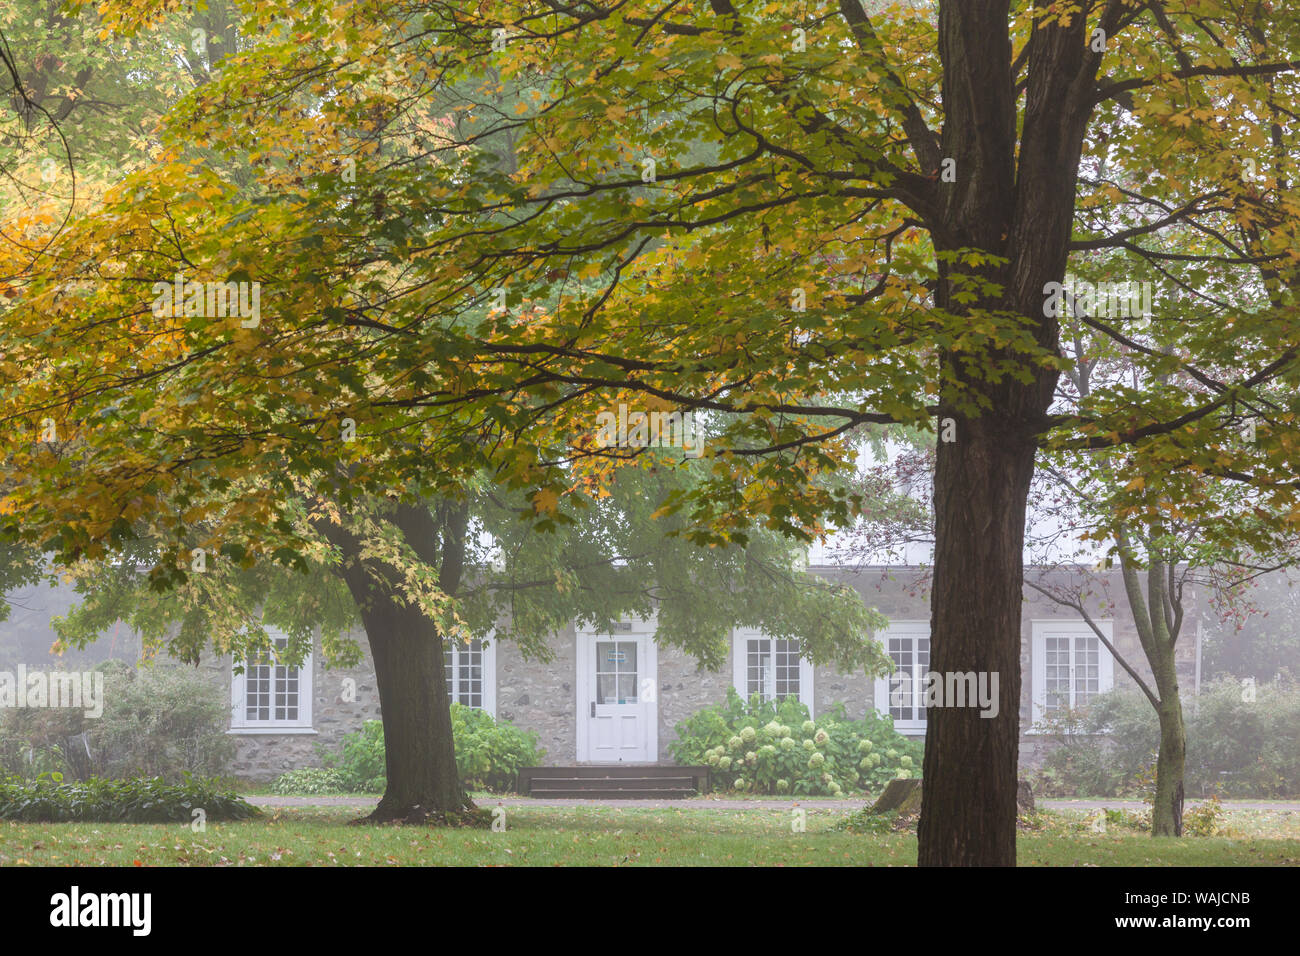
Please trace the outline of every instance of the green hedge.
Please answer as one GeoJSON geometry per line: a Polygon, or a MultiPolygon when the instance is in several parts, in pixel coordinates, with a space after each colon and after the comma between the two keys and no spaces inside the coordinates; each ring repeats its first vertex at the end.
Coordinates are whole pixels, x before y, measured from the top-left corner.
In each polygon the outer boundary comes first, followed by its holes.
{"type": "Polygon", "coordinates": [[[382,722],[377,720],[364,721],[362,730],[346,735],[341,741],[339,753],[320,752],[326,767],[334,771],[338,779],[338,792],[382,793],[386,787],[386,762],[382,722]]]}
{"type": "Polygon", "coordinates": [[[516,789],[519,768],[540,765],[546,753],[539,747],[536,733],[523,731],[506,721],[498,721],[484,711],[452,703],[451,712],[457,764],[462,780],[467,788],[510,793],[516,789]]]}
{"type": "Polygon", "coordinates": [[[136,778],[124,780],[91,779],[77,783],[64,783],[60,774],[46,774],[34,780],[0,779],[0,819],[26,822],[191,823],[196,819],[195,810],[201,810],[206,821],[239,820],[260,816],[260,811],[215,781],[188,777],[181,784],[169,784],[161,778],[136,778]]]}
{"type": "Polygon", "coordinates": [[[271,787],[272,792],[281,795],[312,795],[346,793],[346,780],[338,770],[327,768],[302,768],[289,771],[279,776],[273,783],[271,787]]]}
{"type": "Polygon", "coordinates": [[[747,703],[730,687],[726,702],[705,708],[676,725],[677,738],[668,749],[680,765],[708,765],[715,788],[766,794],[836,795],[881,790],[890,779],[920,776],[923,745],[896,732],[891,719],[871,714],[859,720],[849,720],[841,703],[814,720],[797,698],[787,697],[778,704],[761,700],[756,694],[747,703]]]}

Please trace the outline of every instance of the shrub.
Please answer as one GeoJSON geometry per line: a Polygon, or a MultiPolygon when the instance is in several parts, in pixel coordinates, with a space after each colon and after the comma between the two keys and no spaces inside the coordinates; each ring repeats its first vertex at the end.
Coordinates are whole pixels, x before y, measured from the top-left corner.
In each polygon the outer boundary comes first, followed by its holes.
{"type": "Polygon", "coordinates": [[[1190,707],[1185,705],[1188,741],[1188,793],[1220,793],[1232,797],[1281,797],[1300,796],[1300,684],[1293,682],[1267,682],[1256,687],[1252,700],[1245,700],[1241,684],[1231,679],[1204,686],[1201,694],[1190,707]]]}
{"type": "Polygon", "coordinates": [[[186,775],[182,783],[170,784],[161,778],[136,778],[124,780],[91,779],[77,783],[63,783],[61,775],[47,774],[28,782],[13,778],[0,782],[0,819],[28,822],[106,822],[150,823],[169,822],[189,823],[196,819],[195,810],[201,810],[206,821],[239,820],[259,816],[260,812],[232,791],[223,789],[217,781],[201,779],[186,775]]]}
{"type": "Polygon", "coordinates": [[[1217,796],[1213,796],[1203,803],[1187,811],[1183,818],[1183,829],[1185,834],[1189,836],[1205,836],[1210,837],[1218,835],[1222,832],[1222,825],[1225,812],[1217,796]]]}
{"type": "Polygon", "coordinates": [[[1048,752],[1040,769],[1034,774],[1033,791],[1041,796],[1115,796],[1124,778],[1123,774],[1116,770],[1108,754],[1105,741],[1089,737],[1063,736],[1058,745],[1048,752]]]}
{"type": "MultiPolygon", "coordinates": [[[[451,703],[451,718],[458,772],[465,787],[506,793],[514,789],[519,768],[539,764],[546,754],[539,748],[536,733],[523,731],[506,721],[498,721],[485,711],[451,703]]],[[[326,767],[337,770],[342,790],[377,793],[386,789],[386,769],[382,721],[366,721],[361,731],[343,737],[341,754],[322,754],[326,767]]]]}
{"type": "Polygon", "coordinates": [[[289,771],[281,775],[271,784],[272,793],[287,795],[300,794],[334,794],[346,792],[345,778],[338,770],[327,768],[302,768],[289,771]]]}
{"type": "Polygon", "coordinates": [[[763,701],[756,695],[747,703],[731,688],[725,702],[702,709],[678,724],[670,752],[680,765],[709,765],[715,786],[762,794],[829,795],[877,790],[902,772],[909,775],[920,763],[922,745],[895,732],[891,719],[871,714],[861,720],[848,720],[841,704],[812,721],[805,706],[790,696],[778,703],[763,701]]]}
{"type": "Polygon", "coordinates": [[[340,754],[322,753],[322,760],[326,768],[337,770],[343,791],[369,793],[382,793],[386,786],[386,765],[382,721],[373,720],[364,722],[361,730],[342,737],[340,754]]]}
{"type": "Polygon", "coordinates": [[[57,708],[29,708],[6,710],[0,715],[0,767],[10,774],[31,780],[46,772],[59,772],[66,779],[157,777],[176,782],[188,775],[211,777],[223,775],[235,753],[235,743],[226,732],[229,724],[229,693],[194,670],[173,666],[137,668],[112,660],[94,668],[104,674],[104,710],[99,718],[87,718],[81,710],[57,708]]]}
{"type": "Polygon", "coordinates": [[[452,703],[451,712],[458,770],[465,787],[472,789],[482,789],[494,792],[512,792],[515,788],[520,767],[539,765],[545,754],[539,747],[536,733],[523,731],[506,721],[496,721],[488,712],[452,703]]]}
{"type": "MultiPolygon", "coordinates": [[[[1253,700],[1243,700],[1242,685],[1230,680],[1204,685],[1199,696],[1187,695],[1183,700],[1186,740],[1185,789],[1188,795],[1220,793],[1238,797],[1287,797],[1300,795],[1300,685],[1273,681],[1256,687],[1253,700]]],[[[1056,737],[1057,746],[1048,753],[1035,781],[1035,790],[1046,795],[1075,796],[1105,796],[1141,794],[1152,789],[1159,738],[1158,718],[1147,699],[1136,690],[1120,689],[1096,697],[1088,707],[1039,726],[1056,737]]]]}

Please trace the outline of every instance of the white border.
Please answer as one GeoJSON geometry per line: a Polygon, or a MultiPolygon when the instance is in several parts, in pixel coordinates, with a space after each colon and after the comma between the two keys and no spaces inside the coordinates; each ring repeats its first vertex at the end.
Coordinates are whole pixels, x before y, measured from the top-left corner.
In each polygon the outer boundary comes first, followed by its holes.
{"type": "MultiPolygon", "coordinates": [[[[482,655],[482,710],[495,718],[497,705],[496,680],[496,650],[497,646],[496,631],[492,630],[489,634],[477,639],[483,642],[482,655]]],[[[453,654],[453,669],[456,665],[456,657],[465,644],[455,639],[445,639],[445,645],[451,647],[453,654]]]]}

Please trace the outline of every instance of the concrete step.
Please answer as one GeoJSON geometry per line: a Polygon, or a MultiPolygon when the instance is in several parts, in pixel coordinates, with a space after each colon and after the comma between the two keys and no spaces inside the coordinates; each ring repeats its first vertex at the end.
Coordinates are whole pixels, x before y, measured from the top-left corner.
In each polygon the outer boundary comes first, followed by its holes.
{"type": "Polygon", "coordinates": [[[616,799],[684,799],[698,795],[694,788],[627,789],[547,789],[535,787],[530,792],[531,796],[541,799],[599,799],[603,800],[616,799]]]}
{"type": "Polygon", "coordinates": [[[555,795],[562,791],[580,796],[587,794],[594,796],[609,794],[615,795],[648,794],[651,799],[658,796],[674,797],[679,794],[689,795],[709,790],[708,767],[686,767],[670,765],[629,765],[616,764],[576,766],[520,768],[517,792],[536,796],[555,795]]]}
{"type": "Polygon", "coordinates": [[[694,778],[687,776],[663,777],[612,777],[598,778],[594,777],[544,776],[533,776],[530,788],[535,792],[539,789],[589,789],[593,791],[627,789],[695,789],[694,778]]]}

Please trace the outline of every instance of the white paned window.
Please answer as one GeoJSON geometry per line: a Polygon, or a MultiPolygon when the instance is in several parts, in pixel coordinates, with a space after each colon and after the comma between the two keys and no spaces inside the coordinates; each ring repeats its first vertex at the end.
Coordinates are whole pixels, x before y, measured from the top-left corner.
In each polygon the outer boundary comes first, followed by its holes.
{"type": "MultiPolygon", "coordinates": [[[[1064,711],[1085,707],[1095,696],[1113,688],[1113,657],[1090,627],[1084,621],[1034,621],[1033,626],[1033,683],[1034,717],[1039,720],[1064,711]]],[[[1097,624],[1109,641],[1113,639],[1110,620],[1097,624]]]]}
{"type": "Polygon", "coordinates": [[[477,638],[467,643],[450,639],[444,644],[444,661],[447,691],[450,700],[466,706],[484,710],[495,717],[495,642],[486,642],[477,638]]]}
{"type": "Polygon", "coordinates": [[[733,650],[733,676],[735,689],[746,700],[756,693],[766,700],[779,700],[789,696],[795,697],[811,711],[813,706],[812,682],[813,676],[811,664],[801,656],[799,643],[796,639],[774,638],[753,629],[738,629],[735,634],[733,650]]]}
{"type": "Polygon", "coordinates": [[[874,690],[875,708],[879,713],[893,718],[895,728],[901,731],[924,731],[927,719],[924,699],[927,675],[930,669],[930,637],[928,621],[898,621],[893,623],[878,637],[896,667],[891,675],[876,680],[874,690]]]}
{"type": "Polygon", "coordinates": [[[272,628],[268,628],[276,654],[271,657],[247,663],[242,674],[232,673],[232,701],[231,730],[237,732],[275,732],[312,731],[312,662],[310,653],[300,666],[291,666],[273,659],[288,647],[288,636],[272,628]]]}

